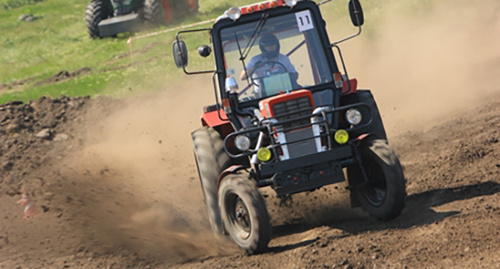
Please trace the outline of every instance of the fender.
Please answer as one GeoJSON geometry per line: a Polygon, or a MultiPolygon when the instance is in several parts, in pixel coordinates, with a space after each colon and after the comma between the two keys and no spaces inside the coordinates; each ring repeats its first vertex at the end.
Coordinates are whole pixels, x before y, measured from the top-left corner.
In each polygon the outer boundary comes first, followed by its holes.
{"type": "Polygon", "coordinates": [[[241,170],[246,169],[241,165],[233,165],[223,171],[219,176],[217,184],[217,189],[218,189],[223,178],[231,174],[234,174],[241,170]]]}
{"type": "Polygon", "coordinates": [[[201,120],[202,126],[207,126],[215,129],[219,131],[219,132],[223,138],[234,131],[234,129],[230,122],[228,120],[224,120],[222,119],[227,119],[227,115],[225,113],[223,109],[219,110],[207,111],[203,114],[201,120]],[[219,115],[219,111],[220,111],[220,118],[219,115]]]}
{"type": "MultiPolygon", "coordinates": [[[[378,138],[387,140],[387,135],[384,128],[382,119],[375,100],[373,96],[369,90],[357,90],[357,92],[341,96],[340,101],[340,106],[358,103],[364,103],[370,107],[372,119],[372,123],[365,129],[353,132],[352,137],[357,137],[365,133],[370,133],[376,135],[378,138]]],[[[362,110],[363,117],[368,116],[368,111],[362,110]]]]}
{"type": "MultiPolygon", "coordinates": [[[[373,139],[377,139],[378,138],[377,135],[370,133],[364,133],[355,138],[351,143],[351,147],[355,147],[357,148],[361,146],[361,144],[366,143],[364,142],[368,141],[373,138],[373,139]]],[[[357,152],[358,151],[353,149],[353,152],[357,152]]]]}

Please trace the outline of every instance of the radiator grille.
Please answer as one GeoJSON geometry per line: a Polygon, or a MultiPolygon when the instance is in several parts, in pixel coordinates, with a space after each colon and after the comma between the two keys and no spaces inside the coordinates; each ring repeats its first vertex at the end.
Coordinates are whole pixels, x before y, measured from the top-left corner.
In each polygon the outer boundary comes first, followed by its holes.
{"type": "Polygon", "coordinates": [[[289,158],[295,158],[308,155],[313,154],[317,152],[317,147],[316,149],[315,140],[311,139],[314,135],[311,128],[305,128],[307,129],[302,129],[289,132],[288,131],[285,135],[287,143],[289,143],[287,146],[289,153],[289,158]],[[308,140],[302,140],[306,138],[308,140]]]}
{"type": "MultiPolygon", "coordinates": [[[[272,106],[274,117],[279,121],[283,121],[292,119],[296,118],[300,116],[310,115],[312,112],[312,107],[311,103],[310,98],[306,97],[299,98],[275,104],[272,106]]],[[[308,118],[295,122],[287,124],[282,127],[287,128],[303,125],[308,123],[309,119],[308,118]]]]}
{"type": "Polygon", "coordinates": [[[275,104],[272,106],[274,118],[276,118],[279,122],[290,121],[285,123],[281,123],[277,125],[278,129],[282,130],[278,136],[278,141],[284,145],[282,147],[283,151],[282,159],[296,158],[309,155],[317,152],[313,131],[310,127],[311,122],[309,117],[312,113],[313,108],[309,97],[301,97],[296,99],[290,100],[275,104]],[[302,119],[297,119],[304,116],[307,116],[302,119]]]}

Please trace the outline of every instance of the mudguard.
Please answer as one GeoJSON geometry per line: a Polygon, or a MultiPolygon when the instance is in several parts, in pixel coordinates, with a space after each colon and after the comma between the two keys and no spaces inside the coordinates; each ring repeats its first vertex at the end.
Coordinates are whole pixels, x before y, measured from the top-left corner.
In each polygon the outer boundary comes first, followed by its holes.
{"type": "MultiPolygon", "coordinates": [[[[352,137],[358,137],[363,134],[366,133],[374,134],[377,138],[387,140],[387,136],[385,130],[380,113],[377,106],[376,102],[373,96],[369,90],[357,90],[357,92],[342,96],[341,95],[340,104],[341,106],[346,105],[357,103],[365,103],[370,107],[373,119],[372,120],[372,124],[366,128],[356,131],[352,133],[352,137]]],[[[361,111],[364,118],[368,118],[368,111],[361,111]]]]}
{"type": "Polygon", "coordinates": [[[233,165],[223,171],[219,176],[219,178],[217,184],[217,189],[218,189],[221,182],[223,178],[230,174],[232,174],[236,173],[241,170],[246,169],[241,165],[233,165]]]}
{"type": "Polygon", "coordinates": [[[224,111],[225,110],[213,110],[215,111],[210,111],[203,114],[201,120],[202,126],[207,126],[216,129],[220,134],[222,138],[226,137],[230,133],[234,132],[234,128],[228,120],[223,120],[228,118],[227,117],[224,111]]]}

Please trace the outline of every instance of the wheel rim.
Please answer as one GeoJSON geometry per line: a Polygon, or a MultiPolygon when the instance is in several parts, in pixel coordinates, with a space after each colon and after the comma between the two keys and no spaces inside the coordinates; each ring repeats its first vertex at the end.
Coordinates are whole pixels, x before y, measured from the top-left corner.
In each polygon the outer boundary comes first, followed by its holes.
{"type": "MultiPolygon", "coordinates": [[[[368,179],[367,185],[365,187],[363,193],[366,198],[372,205],[377,206],[381,206],[384,202],[387,195],[387,188],[385,176],[380,166],[372,164],[366,166],[365,171],[367,175],[368,179]]],[[[365,164],[371,163],[373,162],[365,162],[365,164]]]]}
{"type": "Polygon", "coordinates": [[[248,209],[242,199],[238,195],[231,193],[226,196],[225,202],[227,210],[228,208],[227,215],[228,213],[229,224],[237,237],[241,239],[246,239],[250,236],[251,226],[251,222],[249,213],[248,209]]]}

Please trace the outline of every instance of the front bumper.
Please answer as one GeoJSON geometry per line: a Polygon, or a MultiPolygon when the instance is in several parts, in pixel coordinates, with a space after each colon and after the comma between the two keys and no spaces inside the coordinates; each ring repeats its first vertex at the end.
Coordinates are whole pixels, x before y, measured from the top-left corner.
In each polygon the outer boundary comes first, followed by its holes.
{"type": "Polygon", "coordinates": [[[344,146],[331,150],[293,159],[278,162],[261,164],[260,171],[262,177],[271,177],[272,181],[271,185],[279,197],[287,194],[291,194],[314,189],[327,185],[341,182],[345,180],[344,174],[342,168],[350,164],[355,163],[352,151],[350,146],[344,146]]]}
{"type": "Polygon", "coordinates": [[[351,163],[352,151],[350,146],[343,146],[341,147],[327,151],[296,158],[277,162],[263,163],[260,167],[260,173],[262,177],[269,177],[276,173],[288,171],[292,168],[293,170],[297,169],[301,169],[307,167],[315,166],[323,163],[336,162],[344,166],[351,163]]]}
{"type": "Polygon", "coordinates": [[[259,162],[253,157],[250,163],[254,165],[254,175],[260,186],[272,186],[279,196],[315,189],[325,185],[336,183],[345,180],[342,168],[357,163],[351,145],[355,138],[350,138],[347,144],[342,145],[335,142],[333,137],[339,126],[338,120],[340,115],[344,115],[347,109],[358,107],[363,107],[369,110],[369,117],[365,122],[356,126],[349,126],[343,129],[351,134],[363,130],[372,123],[372,114],[367,104],[358,103],[336,108],[331,108],[303,116],[281,121],[271,118],[263,119],[258,126],[247,128],[231,134],[225,138],[224,144],[226,151],[232,158],[251,157],[255,155],[259,147],[267,147],[272,151],[273,159],[268,162],[259,162]],[[237,154],[231,153],[228,147],[237,135],[245,135],[255,138],[259,134],[266,139],[267,143],[257,144],[255,149],[237,154]]]}
{"type": "Polygon", "coordinates": [[[132,32],[140,31],[139,30],[142,24],[142,18],[136,13],[129,14],[120,16],[112,17],[108,19],[103,20],[98,24],[99,32],[101,37],[113,36],[119,33],[132,32]]]}

